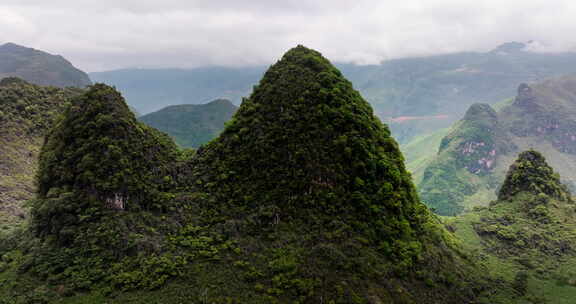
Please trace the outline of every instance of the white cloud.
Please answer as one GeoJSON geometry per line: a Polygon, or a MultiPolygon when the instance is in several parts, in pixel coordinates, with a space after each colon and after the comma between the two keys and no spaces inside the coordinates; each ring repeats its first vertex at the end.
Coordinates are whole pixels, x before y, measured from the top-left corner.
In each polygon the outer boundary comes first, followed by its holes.
{"type": "Polygon", "coordinates": [[[227,0],[198,0],[192,1],[170,0],[118,0],[114,1],[74,0],[4,0],[0,10],[0,41],[10,41],[64,55],[79,67],[88,70],[99,70],[134,66],[171,67],[186,67],[202,65],[246,65],[271,63],[290,47],[301,44],[318,49],[332,60],[362,63],[376,63],[384,59],[470,50],[488,50],[503,42],[535,40],[540,42],[530,47],[534,50],[559,51],[572,49],[576,44],[573,34],[576,30],[573,18],[576,14],[576,2],[565,0],[494,0],[474,1],[452,0],[412,0],[394,1],[362,0],[288,0],[280,1],[258,0],[247,1],[227,0]]]}

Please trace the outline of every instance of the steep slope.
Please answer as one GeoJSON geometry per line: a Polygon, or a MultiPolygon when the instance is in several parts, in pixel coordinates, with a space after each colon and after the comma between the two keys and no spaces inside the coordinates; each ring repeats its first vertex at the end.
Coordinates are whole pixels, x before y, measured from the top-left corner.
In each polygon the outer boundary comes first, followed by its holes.
{"type": "Polygon", "coordinates": [[[420,187],[420,192],[423,200],[438,213],[444,215],[450,215],[459,213],[463,211],[466,197],[478,192],[480,187],[494,188],[496,184],[491,183],[493,177],[491,175],[492,171],[497,165],[498,156],[513,151],[516,147],[511,143],[510,139],[498,121],[497,113],[488,104],[474,104],[467,112],[464,118],[452,128],[449,134],[442,139],[436,158],[425,168],[420,187]]]}
{"type": "Polygon", "coordinates": [[[137,121],[118,92],[108,86],[96,84],[83,94],[75,97],[47,135],[41,150],[37,180],[38,188],[36,198],[31,201],[31,218],[29,226],[2,239],[0,243],[0,250],[8,256],[18,256],[18,259],[8,259],[1,276],[3,281],[8,277],[11,283],[0,289],[0,299],[18,303],[35,303],[55,300],[59,294],[72,295],[75,291],[112,290],[117,286],[140,284],[150,288],[163,282],[160,276],[131,277],[135,269],[146,269],[142,261],[154,263],[155,254],[159,253],[168,234],[177,230],[178,226],[168,212],[173,210],[173,195],[167,192],[172,185],[170,169],[180,155],[174,143],[164,134],[137,121]]]}
{"type": "Polygon", "coordinates": [[[50,128],[56,116],[62,113],[68,103],[68,99],[82,92],[78,89],[61,89],[53,87],[43,87],[30,84],[17,78],[5,78],[0,81],[0,156],[0,207],[0,226],[2,230],[10,230],[16,228],[28,214],[23,206],[24,202],[32,198],[35,191],[34,180],[37,164],[37,158],[46,130],[50,128]]]}
{"type": "Polygon", "coordinates": [[[170,106],[158,111],[140,117],[139,120],[150,126],[168,134],[174,139],[176,143],[183,147],[188,147],[197,148],[218,136],[224,128],[224,124],[229,120],[238,108],[229,101],[222,99],[218,99],[202,105],[184,105],[170,106]]]}
{"type": "Polygon", "coordinates": [[[76,68],[69,62],[61,56],[57,55],[52,55],[45,52],[10,43],[0,45],[0,78],[11,77],[18,77],[35,84],[47,86],[66,87],[83,87],[92,84],[87,74],[76,68]]]}
{"type": "Polygon", "coordinates": [[[250,97],[245,100],[220,137],[203,146],[194,154],[178,153],[167,138],[137,122],[117,92],[104,85],[97,85],[75,100],[49,135],[41,153],[38,196],[33,205],[32,229],[0,240],[0,253],[3,258],[0,281],[0,298],[14,302],[127,303],[418,303],[423,299],[430,303],[502,303],[478,296],[496,285],[486,279],[485,270],[461,250],[457,242],[419,200],[396,143],[352,85],[318,52],[298,45],[269,69],[250,97]]]}
{"type": "Polygon", "coordinates": [[[120,95],[114,89],[101,84],[90,87],[88,92],[74,99],[62,118],[47,136],[40,155],[40,163],[38,177],[38,194],[32,209],[32,225],[37,235],[43,237],[50,236],[59,244],[74,244],[77,234],[81,234],[82,223],[99,222],[101,217],[109,213],[115,214],[118,210],[136,212],[146,210],[164,210],[162,193],[166,188],[168,167],[176,160],[178,154],[174,145],[164,134],[138,123],[120,95]]]}
{"type": "MultiPolygon", "coordinates": [[[[281,60],[270,68],[252,94],[242,105],[220,137],[200,149],[188,167],[190,174],[180,183],[202,194],[198,202],[205,215],[199,219],[237,241],[241,255],[241,270],[260,274],[253,278],[256,288],[240,298],[255,303],[277,301],[282,303],[297,300],[306,303],[328,302],[345,303],[360,301],[403,303],[417,302],[419,297],[426,296],[430,303],[461,303],[471,300],[476,292],[469,287],[478,283],[479,276],[476,269],[454,247],[447,235],[419,201],[409,175],[405,170],[401,153],[386,127],[375,118],[370,107],[339,72],[317,52],[299,45],[285,54],[281,60]]],[[[244,286],[246,282],[233,280],[229,286],[244,286]]],[[[219,290],[222,295],[231,295],[232,290],[219,290]]]]}
{"type": "Polygon", "coordinates": [[[517,294],[516,300],[509,303],[572,303],[576,292],[572,278],[575,272],[576,250],[574,246],[576,239],[576,221],[574,217],[575,204],[567,188],[560,182],[559,175],[554,172],[540,153],[532,150],[520,153],[517,160],[511,165],[504,182],[498,194],[498,199],[485,208],[479,208],[468,214],[452,220],[449,224],[468,248],[479,253],[494,272],[499,273],[513,284],[517,294]]]}
{"type": "Polygon", "coordinates": [[[498,125],[498,132],[493,131],[488,127],[482,128],[487,132],[476,134],[470,133],[465,126],[468,122],[467,116],[452,128],[452,134],[446,137],[436,157],[424,171],[424,177],[419,185],[423,200],[428,204],[435,207],[442,214],[449,215],[471,208],[476,205],[483,204],[496,197],[496,187],[503,181],[507,167],[514,161],[513,155],[523,150],[536,148],[540,150],[563,177],[563,182],[572,188],[576,185],[576,121],[576,77],[567,76],[552,79],[536,84],[523,84],[519,86],[517,98],[502,107],[492,119],[484,119],[484,123],[498,125]],[[470,153],[461,145],[485,142],[492,150],[472,148],[475,153],[470,153]],[[492,166],[479,171],[468,169],[487,164],[488,160],[492,166]],[[458,134],[460,141],[452,142],[453,134],[458,134]],[[466,158],[473,163],[461,162],[466,158]],[[486,154],[494,150],[493,156],[488,154],[486,154]],[[460,188],[459,185],[468,185],[460,188]]]}
{"type": "MultiPolygon", "coordinates": [[[[377,65],[366,65],[340,64],[336,65],[372,105],[377,115],[390,125],[392,132],[400,143],[407,143],[412,137],[450,126],[460,118],[472,103],[493,103],[512,96],[519,83],[538,81],[550,77],[576,73],[576,53],[538,53],[529,51],[530,44],[515,43],[502,45],[489,52],[466,52],[433,56],[387,60],[377,65]]],[[[218,98],[226,98],[237,104],[247,95],[264,71],[266,67],[227,68],[221,67],[207,67],[192,69],[167,69],[161,70],[141,69],[110,71],[90,74],[93,80],[112,84],[125,94],[129,103],[144,114],[154,111],[169,105],[186,103],[193,100],[201,103],[218,98]]]]}

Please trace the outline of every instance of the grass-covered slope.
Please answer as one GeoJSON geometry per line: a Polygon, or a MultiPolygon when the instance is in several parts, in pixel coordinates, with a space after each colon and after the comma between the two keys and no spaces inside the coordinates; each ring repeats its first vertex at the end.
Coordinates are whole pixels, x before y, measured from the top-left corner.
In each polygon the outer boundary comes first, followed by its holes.
{"type": "Polygon", "coordinates": [[[576,239],[576,221],[574,215],[576,206],[565,186],[560,183],[559,175],[553,171],[541,154],[532,150],[521,153],[516,161],[511,165],[504,182],[498,194],[498,199],[492,202],[489,207],[479,208],[468,214],[450,220],[449,224],[463,241],[466,247],[477,252],[494,274],[498,274],[513,284],[516,291],[516,298],[508,303],[552,303],[556,304],[571,303],[576,295],[576,289],[573,278],[576,273],[576,251],[574,246],[576,239]]]}
{"type": "Polygon", "coordinates": [[[67,104],[70,97],[80,94],[80,89],[61,89],[53,87],[43,87],[30,84],[17,78],[5,78],[0,81],[0,217],[0,226],[4,231],[13,229],[27,217],[27,212],[24,207],[24,202],[32,198],[35,192],[34,180],[37,164],[37,158],[45,133],[50,129],[55,118],[62,113],[67,104]]]}
{"type": "Polygon", "coordinates": [[[18,303],[36,302],[91,303],[420,303],[423,298],[429,303],[459,303],[480,302],[479,294],[489,287],[482,269],[461,250],[457,242],[419,200],[395,141],[352,85],[318,52],[298,45],[269,69],[250,97],[246,99],[221,136],[202,147],[193,155],[178,152],[166,137],[137,122],[117,92],[106,85],[95,85],[85,94],[75,99],[48,137],[41,154],[38,197],[32,202],[32,227],[0,241],[1,264],[0,297],[18,303]]]}
{"type": "Polygon", "coordinates": [[[82,88],[92,83],[87,74],[76,68],[68,61],[61,56],[57,55],[52,55],[42,51],[10,43],[0,45],[0,78],[11,77],[18,77],[30,82],[38,85],[62,87],[78,87],[82,88]]]}
{"type": "Polygon", "coordinates": [[[189,148],[197,148],[218,136],[223,129],[225,124],[232,116],[238,108],[229,101],[222,99],[218,99],[202,105],[194,105],[190,104],[182,105],[170,106],[158,111],[139,117],[139,120],[171,136],[178,145],[189,148]]]}
{"type": "Polygon", "coordinates": [[[418,184],[421,181],[424,170],[433,159],[437,152],[442,139],[447,135],[450,130],[450,128],[440,129],[431,133],[415,137],[407,143],[399,146],[406,160],[406,166],[412,175],[414,183],[418,184]]]}
{"type": "Polygon", "coordinates": [[[561,77],[530,85],[524,84],[520,85],[517,97],[512,101],[505,104],[490,117],[477,117],[474,121],[482,123],[476,128],[470,128],[471,119],[467,114],[463,120],[453,126],[450,134],[443,139],[439,152],[424,170],[424,177],[419,184],[419,190],[424,201],[442,214],[449,215],[470,209],[475,206],[485,204],[496,197],[497,186],[502,183],[508,166],[514,161],[513,156],[524,149],[538,148],[563,177],[563,182],[573,189],[576,177],[576,77],[561,77]],[[498,126],[495,130],[490,125],[498,126]]]}

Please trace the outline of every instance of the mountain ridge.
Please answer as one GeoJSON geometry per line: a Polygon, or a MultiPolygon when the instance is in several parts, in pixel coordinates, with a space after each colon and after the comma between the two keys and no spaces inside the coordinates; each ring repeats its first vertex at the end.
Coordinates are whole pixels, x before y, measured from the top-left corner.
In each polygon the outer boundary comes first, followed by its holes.
{"type": "Polygon", "coordinates": [[[0,78],[11,77],[18,77],[36,85],[63,87],[77,87],[81,88],[91,84],[91,80],[87,74],[73,66],[70,62],[60,55],[54,55],[35,49],[18,45],[13,43],[6,43],[0,46],[0,78]]]}
{"type": "Polygon", "coordinates": [[[197,148],[218,136],[224,128],[226,122],[229,121],[238,108],[228,100],[224,99],[217,99],[205,104],[198,104],[172,105],[155,112],[147,114],[138,118],[141,121],[171,136],[180,147],[191,148],[197,148]]]}
{"type": "MultiPolygon", "coordinates": [[[[572,189],[575,184],[574,167],[570,164],[576,160],[576,85],[576,78],[572,76],[564,76],[533,84],[521,84],[518,88],[517,97],[510,103],[502,107],[497,113],[497,121],[499,131],[492,131],[480,137],[481,141],[491,141],[494,148],[490,151],[475,151],[477,158],[471,159],[473,168],[482,160],[490,160],[491,167],[479,172],[466,172],[466,153],[457,144],[449,149],[440,150],[433,160],[424,171],[424,177],[419,185],[422,198],[431,206],[439,207],[440,214],[451,215],[484,204],[496,198],[497,187],[504,179],[507,168],[514,160],[515,153],[533,148],[539,149],[559,172],[564,177],[563,181],[572,189]],[[452,181],[439,188],[435,186],[442,180],[448,180],[441,176],[452,176],[452,181]],[[455,187],[457,181],[466,187],[455,187]]],[[[478,141],[474,134],[467,132],[463,125],[471,123],[470,117],[464,117],[462,121],[454,125],[451,132],[460,138],[460,144],[470,145],[478,141]]],[[[453,135],[449,135],[442,140],[444,144],[453,135]]],[[[484,124],[489,120],[482,120],[484,124]]]]}

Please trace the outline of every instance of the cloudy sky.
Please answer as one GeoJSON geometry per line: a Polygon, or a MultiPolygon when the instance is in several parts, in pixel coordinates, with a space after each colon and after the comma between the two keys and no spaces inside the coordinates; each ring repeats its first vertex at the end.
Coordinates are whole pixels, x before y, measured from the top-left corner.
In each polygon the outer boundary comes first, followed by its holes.
{"type": "Polygon", "coordinates": [[[301,44],[317,49],[333,61],[353,62],[361,64],[377,63],[385,59],[469,50],[486,51],[503,42],[537,40],[541,51],[576,50],[576,1],[567,0],[349,0],[73,0],[1,0],[0,5],[0,43],[13,42],[63,55],[81,69],[92,71],[129,67],[191,67],[205,65],[233,65],[238,66],[271,63],[290,47],[301,44]]]}

